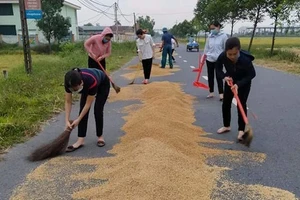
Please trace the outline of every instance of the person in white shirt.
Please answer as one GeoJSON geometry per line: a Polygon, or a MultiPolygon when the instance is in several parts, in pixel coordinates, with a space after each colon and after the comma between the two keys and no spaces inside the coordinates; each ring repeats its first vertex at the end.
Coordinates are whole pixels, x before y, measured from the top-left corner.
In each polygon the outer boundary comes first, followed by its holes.
{"type": "MultiPolygon", "coordinates": [[[[212,98],[214,95],[214,78],[216,66],[216,62],[219,56],[225,49],[225,44],[228,37],[225,33],[220,32],[221,25],[219,22],[215,21],[215,22],[211,23],[210,28],[211,32],[208,37],[205,46],[204,53],[207,57],[206,58],[207,71],[209,88],[209,92],[210,92],[207,98],[212,98]]],[[[218,91],[220,96],[220,101],[224,100],[223,99],[223,80],[219,79],[216,77],[218,87],[218,91]]]]}
{"type": "Polygon", "coordinates": [[[152,39],[151,35],[145,34],[145,32],[141,29],[140,29],[136,31],[136,34],[138,38],[136,41],[136,45],[138,50],[138,54],[139,56],[140,62],[142,62],[144,74],[144,79],[143,83],[147,85],[150,78],[151,70],[152,66],[152,62],[154,58],[155,52],[153,39],[152,39]]]}
{"type": "Polygon", "coordinates": [[[177,45],[176,41],[172,38],[171,40],[172,46],[172,54],[171,52],[173,62],[176,63],[176,61],[173,55],[175,48],[176,44],[177,45]]]}

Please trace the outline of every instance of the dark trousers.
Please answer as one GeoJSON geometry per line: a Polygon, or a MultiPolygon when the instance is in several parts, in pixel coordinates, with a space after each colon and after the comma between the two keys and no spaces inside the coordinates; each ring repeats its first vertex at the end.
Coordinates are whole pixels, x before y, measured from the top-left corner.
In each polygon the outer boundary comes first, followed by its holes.
{"type": "MultiPolygon", "coordinates": [[[[98,62],[97,62],[89,56],[88,59],[88,67],[90,68],[94,68],[99,69],[103,71],[99,65],[98,62]]],[[[100,63],[105,70],[106,70],[106,63],[105,59],[102,59],[100,62],[100,63]]]]}
{"type": "MultiPolygon", "coordinates": [[[[211,62],[207,60],[206,59],[207,71],[208,77],[209,89],[210,93],[213,93],[214,91],[214,77],[216,73],[216,62],[211,62]]],[[[222,79],[218,79],[216,74],[217,86],[218,84],[218,90],[219,94],[223,94],[224,90],[223,92],[224,83],[223,85],[223,81],[222,79]]]]}
{"type": "Polygon", "coordinates": [[[152,67],[152,63],[153,59],[151,57],[150,59],[146,59],[142,60],[143,69],[144,73],[144,78],[146,79],[150,79],[150,76],[152,67]]]}
{"type": "MultiPolygon", "coordinates": [[[[225,83],[224,97],[222,107],[223,123],[224,127],[228,127],[230,126],[231,116],[231,110],[232,100],[234,96],[232,92],[230,87],[225,83]]],[[[251,85],[250,84],[238,89],[238,96],[245,112],[246,116],[247,116],[247,106],[246,101],[247,103],[248,96],[250,92],[251,85]]],[[[245,129],[245,123],[239,110],[237,105],[238,113],[238,130],[240,131],[244,131],[245,129]]]]}
{"type": "Polygon", "coordinates": [[[173,55],[175,49],[172,49],[171,56],[172,54],[172,60],[175,61],[175,59],[173,55]]]}
{"type": "MultiPolygon", "coordinates": [[[[104,106],[108,97],[110,89],[110,84],[109,80],[105,75],[105,81],[100,85],[99,85],[94,105],[94,112],[96,127],[96,134],[98,137],[102,136],[103,132],[103,126],[104,118],[103,114],[104,106]]],[[[83,117],[78,126],[78,137],[85,137],[86,135],[88,122],[89,112],[88,110],[88,113],[83,117]]],[[[80,114],[86,102],[87,96],[87,94],[83,94],[81,95],[80,104],[80,113],[79,111],[80,114]]]]}

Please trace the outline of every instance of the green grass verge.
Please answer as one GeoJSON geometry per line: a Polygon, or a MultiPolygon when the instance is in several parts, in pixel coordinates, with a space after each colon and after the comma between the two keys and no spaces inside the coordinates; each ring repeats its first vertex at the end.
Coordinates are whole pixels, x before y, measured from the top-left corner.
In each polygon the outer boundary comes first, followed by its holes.
{"type": "MultiPolygon", "coordinates": [[[[0,78],[0,152],[17,143],[23,142],[37,133],[40,129],[42,123],[46,121],[54,115],[62,111],[64,103],[64,95],[63,78],[66,71],[75,66],[83,67],[87,67],[87,55],[84,51],[82,42],[78,44],[66,44],[62,46],[60,50],[50,55],[33,53],[33,74],[27,75],[22,64],[17,66],[12,65],[8,67],[9,74],[8,79],[0,78]]],[[[112,53],[111,57],[107,59],[107,67],[108,71],[116,70],[136,55],[135,48],[135,43],[129,42],[127,43],[113,43],[112,53]]],[[[13,59],[12,55],[16,56],[15,59],[21,59],[19,52],[15,54],[11,51],[19,51],[17,47],[11,49],[5,48],[0,50],[1,54],[0,61],[8,56],[13,59]]]]}

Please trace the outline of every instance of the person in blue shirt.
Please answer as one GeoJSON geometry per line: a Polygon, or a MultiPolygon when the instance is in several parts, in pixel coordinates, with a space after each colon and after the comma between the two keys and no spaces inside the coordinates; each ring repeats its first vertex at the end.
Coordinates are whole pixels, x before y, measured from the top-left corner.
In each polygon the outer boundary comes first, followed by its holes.
{"type": "Polygon", "coordinates": [[[176,42],[178,48],[178,42],[174,36],[168,32],[167,28],[163,28],[162,45],[160,51],[162,51],[162,57],[161,64],[161,68],[165,68],[166,64],[167,55],[169,59],[169,64],[171,69],[173,68],[172,57],[172,37],[176,42]]]}
{"type": "Polygon", "coordinates": [[[84,139],[86,136],[89,113],[90,107],[95,100],[94,109],[94,113],[96,125],[96,134],[98,138],[97,145],[100,147],[104,146],[105,144],[103,137],[103,111],[110,89],[110,82],[108,77],[101,70],[93,68],[74,68],[65,74],[65,114],[66,127],[73,129],[78,125],[78,139],[76,143],[72,145],[67,147],[66,152],[71,152],[76,150],[84,145],[84,139]],[[77,93],[81,94],[79,116],[74,120],[72,124],[70,122],[70,116],[72,105],[72,93],[77,93]]]}

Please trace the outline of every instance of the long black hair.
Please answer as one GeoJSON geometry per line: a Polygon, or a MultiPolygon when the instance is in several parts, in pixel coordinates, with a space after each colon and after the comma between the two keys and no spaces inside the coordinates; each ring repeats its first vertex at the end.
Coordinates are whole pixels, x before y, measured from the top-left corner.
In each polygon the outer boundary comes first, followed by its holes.
{"type": "Polygon", "coordinates": [[[81,71],[79,68],[74,68],[72,69],[65,74],[65,86],[69,88],[71,87],[75,87],[81,84],[82,80],[81,71]]]}

